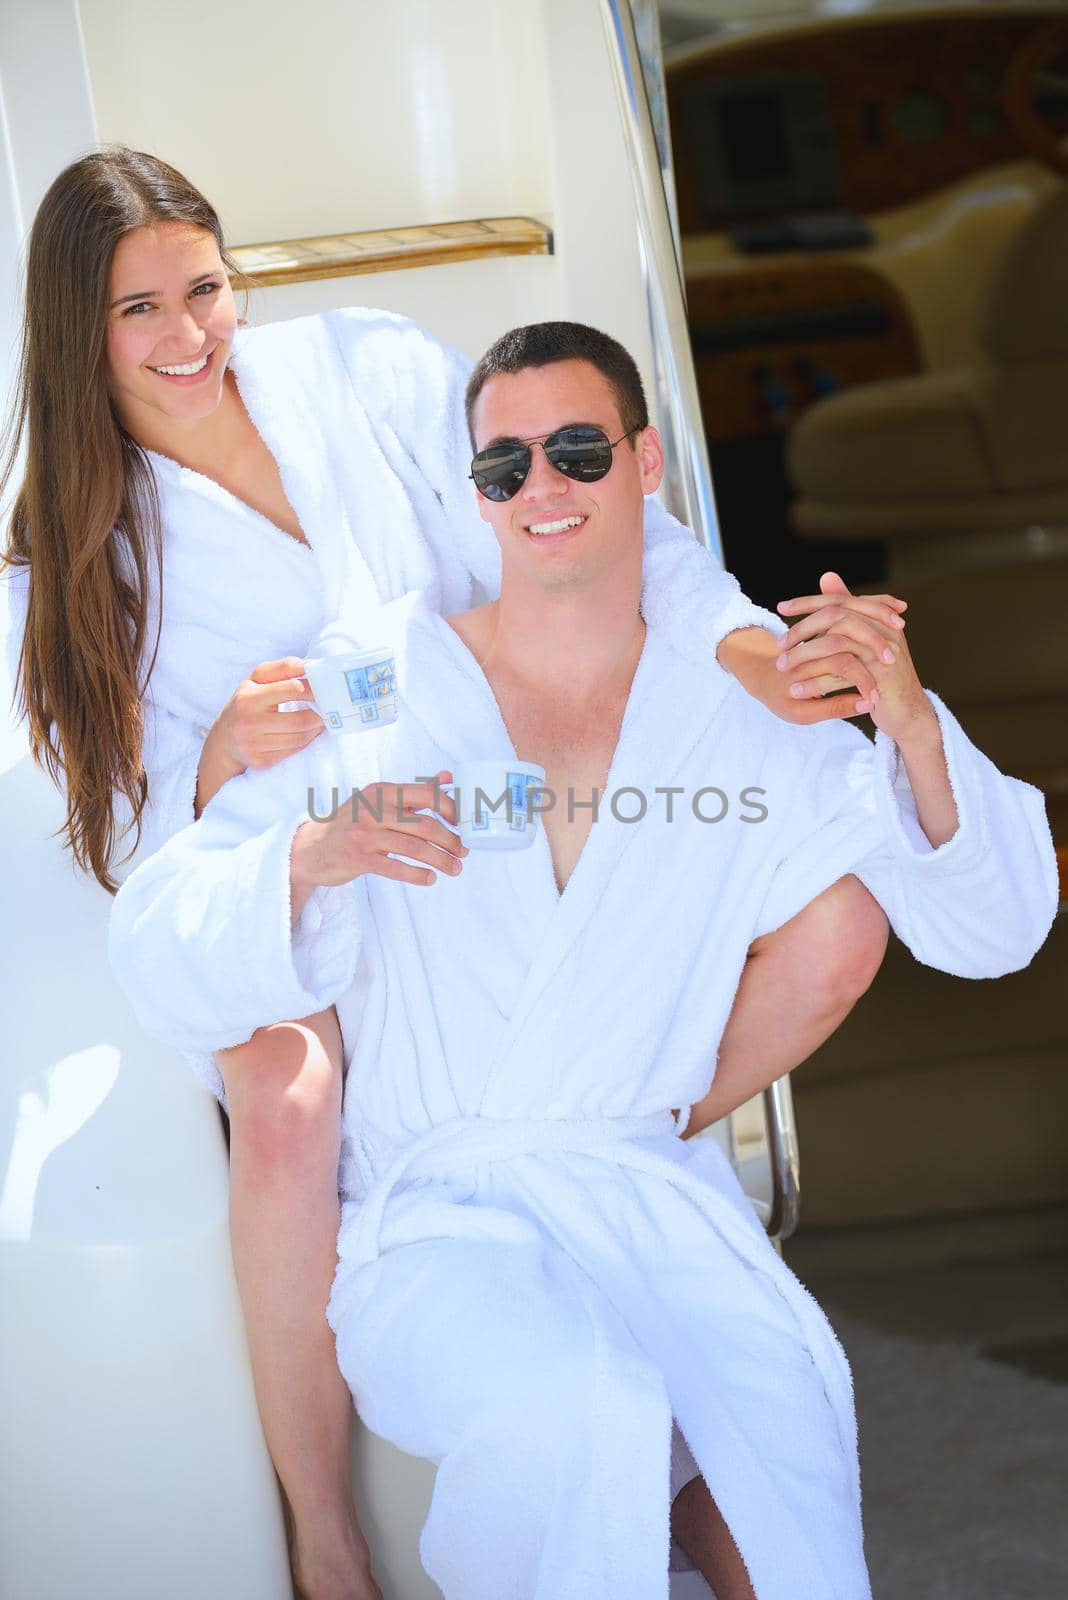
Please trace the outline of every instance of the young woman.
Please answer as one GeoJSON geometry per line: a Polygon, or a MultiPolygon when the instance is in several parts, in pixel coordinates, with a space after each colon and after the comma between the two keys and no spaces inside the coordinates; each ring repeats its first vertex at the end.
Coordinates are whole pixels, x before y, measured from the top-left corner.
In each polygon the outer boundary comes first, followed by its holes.
{"type": "MultiPolygon", "coordinates": [[[[249,331],[239,326],[217,213],[179,173],[156,158],[118,147],[85,157],[60,174],[41,203],[29,240],[22,380],[3,484],[24,441],[25,469],[4,552],[13,608],[12,671],[35,757],[66,790],[68,841],[76,862],[113,893],[118,873],[197,818],[230,776],[281,761],[323,731],[314,711],[284,709],[308,696],[302,659],[328,628],[342,591],[355,598],[371,642],[376,606],[417,587],[454,612],[498,586],[497,545],[473,506],[463,405],[467,364],[410,323],[391,314],[353,309],[249,331]]],[[[233,1037],[232,1047],[192,1063],[229,1111],[231,1135],[231,1233],[262,1423],[288,1505],[295,1582],[307,1600],[370,1600],[379,1594],[355,1514],[349,1463],[350,1403],[324,1313],[335,1264],[342,1043],[334,1010],[233,1037]]],[[[787,697],[801,679],[810,697],[848,682],[866,694],[873,684],[861,660],[842,678],[817,638],[804,645],[797,671],[775,672],[776,642],[758,626],[770,621],[656,503],[648,503],[644,605],[647,616],[669,619],[682,648],[712,652],[779,715],[806,721],[857,708],[787,697]]],[[[435,847],[413,839],[412,861],[434,864],[435,847]]],[[[830,928],[837,945],[843,917],[867,917],[853,904],[830,928]]],[[[867,919],[871,950],[883,936],[867,919]]]]}

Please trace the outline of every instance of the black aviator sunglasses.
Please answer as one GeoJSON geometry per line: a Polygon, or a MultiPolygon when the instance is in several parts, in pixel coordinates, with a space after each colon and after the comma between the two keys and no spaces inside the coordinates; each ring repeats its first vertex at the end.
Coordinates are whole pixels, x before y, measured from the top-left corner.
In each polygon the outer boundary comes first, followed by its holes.
{"type": "Polygon", "coordinates": [[[540,442],[550,465],[575,482],[595,482],[606,476],[612,465],[614,448],[641,428],[634,427],[613,443],[601,427],[583,424],[564,427],[549,434],[542,440],[501,440],[476,453],[471,463],[470,476],[479,492],[492,501],[501,502],[509,500],[520,490],[532,468],[532,444],[540,442]]]}

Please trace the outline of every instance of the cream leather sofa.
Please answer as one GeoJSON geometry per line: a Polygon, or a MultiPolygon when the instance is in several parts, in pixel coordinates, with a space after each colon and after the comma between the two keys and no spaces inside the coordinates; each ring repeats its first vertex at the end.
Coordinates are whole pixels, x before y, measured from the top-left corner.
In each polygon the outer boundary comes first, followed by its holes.
{"type": "Polygon", "coordinates": [[[788,442],[788,470],[797,495],[792,511],[793,528],[800,536],[887,539],[893,543],[925,536],[1015,530],[1037,524],[1068,526],[1068,449],[1064,404],[1068,391],[1068,184],[1053,189],[1017,233],[995,274],[977,330],[978,355],[970,366],[856,386],[818,403],[800,417],[788,442]]]}

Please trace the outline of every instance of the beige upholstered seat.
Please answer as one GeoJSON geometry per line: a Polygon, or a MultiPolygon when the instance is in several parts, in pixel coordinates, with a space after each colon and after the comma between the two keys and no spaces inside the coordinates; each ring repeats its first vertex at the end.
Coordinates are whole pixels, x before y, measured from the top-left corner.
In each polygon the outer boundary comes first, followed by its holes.
{"type": "MultiPolygon", "coordinates": [[[[1064,1136],[1068,1107],[1068,1016],[1064,1004],[1064,974],[1068,948],[1068,917],[1062,916],[1031,967],[991,983],[963,980],[919,965],[895,939],[876,983],[839,1030],[792,1078],[804,1166],[801,1229],[854,1225],[1068,1201],[1068,1164],[1064,1136]]],[[[1068,840],[1068,561],[954,572],[901,586],[908,601],[907,638],[925,684],[945,698],[975,742],[1003,769],[1043,789],[1055,840],[1068,840]]]]}
{"type": "MultiPolygon", "coordinates": [[[[846,1022],[792,1078],[806,1176],[800,1227],[807,1229],[951,1216],[964,1212],[1063,1204],[1068,1197],[1068,1167],[1063,1136],[1068,1100],[1064,1063],[1068,1040],[1063,979],[1068,923],[1063,915],[1031,967],[994,983],[972,983],[921,967],[894,940],[879,979],[846,1022]]],[[[1066,187],[1039,209],[1014,243],[989,298],[981,331],[982,356],[972,368],[862,386],[820,403],[803,415],[790,440],[789,465],[799,497],[793,509],[794,528],[801,536],[887,538],[903,566],[924,536],[948,552],[944,536],[1021,530],[1032,524],[1068,526],[1068,299],[1062,290],[1068,259],[1068,191],[1066,187]]],[[[900,582],[909,604],[907,636],[924,682],[950,704],[973,739],[1000,767],[1044,789],[1055,840],[1068,841],[1068,562],[1061,559],[951,571],[900,582]]]]}
{"type": "Polygon", "coordinates": [[[837,1032],[792,1078],[804,1167],[800,1234],[812,1230],[1068,1203],[1068,1161],[1063,1134],[1068,1116],[1068,1079],[1064,1067],[1068,1031],[1063,1004],[1065,962],[1068,958],[1068,920],[1062,915],[1031,967],[993,982],[972,982],[923,967],[894,939],[876,983],[837,1032]]]}
{"type": "Polygon", "coordinates": [[[980,352],[970,367],[861,385],[817,403],[800,418],[789,439],[788,468],[798,496],[792,511],[793,528],[800,536],[886,539],[1017,530],[1035,524],[1068,525],[1068,449],[1066,445],[1065,400],[1068,393],[1068,297],[1062,292],[1068,260],[1068,184],[1053,190],[1020,229],[992,283],[978,332],[980,352]]]}

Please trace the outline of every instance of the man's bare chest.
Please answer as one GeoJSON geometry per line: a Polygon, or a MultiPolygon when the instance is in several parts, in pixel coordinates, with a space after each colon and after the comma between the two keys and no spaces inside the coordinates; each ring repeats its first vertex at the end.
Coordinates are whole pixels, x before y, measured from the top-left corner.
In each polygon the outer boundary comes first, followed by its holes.
{"type": "Polygon", "coordinates": [[[594,823],[598,797],[604,791],[619,735],[627,698],[621,695],[600,703],[579,708],[563,706],[554,701],[535,703],[517,696],[511,701],[498,690],[498,700],[518,757],[541,765],[546,771],[546,808],[542,813],[558,888],[563,890],[581,854],[594,823]]]}

